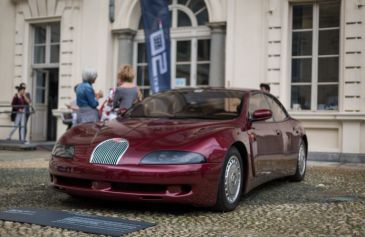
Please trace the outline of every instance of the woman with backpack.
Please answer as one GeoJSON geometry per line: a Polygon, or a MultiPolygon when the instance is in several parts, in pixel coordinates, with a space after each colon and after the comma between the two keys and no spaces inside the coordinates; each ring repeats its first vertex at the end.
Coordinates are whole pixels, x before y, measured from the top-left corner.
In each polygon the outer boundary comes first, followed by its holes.
{"type": "Polygon", "coordinates": [[[25,90],[26,88],[24,86],[20,85],[21,86],[16,86],[17,92],[14,96],[11,103],[12,107],[12,110],[11,119],[14,123],[13,128],[10,133],[7,139],[10,140],[15,131],[19,128],[20,132],[19,138],[20,142],[25,140],[25,111],[25,107],[27,103],[25,96],[25,90]]]}

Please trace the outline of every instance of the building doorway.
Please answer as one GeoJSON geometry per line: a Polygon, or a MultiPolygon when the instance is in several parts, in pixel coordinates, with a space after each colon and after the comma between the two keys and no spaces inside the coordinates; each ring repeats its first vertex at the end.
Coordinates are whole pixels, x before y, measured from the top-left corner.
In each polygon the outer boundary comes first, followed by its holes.
{"type": "Polygon", "coordinates": [[[52,141],[56,140],[57,124],[57,118],[52,115],[52,110],[57,109],[58,105],[58,76],[59,72],[58,68],[52,68],[50,69],[38,69],[34,70],[33,85],[32,91],[33,97],[33,105],[35,112],[32,116],[31,123],[31,141],[52,141]]]}
{"type": "Polygon", "coordinates": [[[58,108],[58,96],[59,74],[60,46],[60,22],[47,22],[49,23],[36,24],[32,25],[33,42],[32,59],[32,66],[33,70],[32,85],[33,106],[35,111],[31,118],[30,140],[35,141],[52,141],[56,140],[57,128],[57,118],[52,115],[52,110],[58,108]]]}

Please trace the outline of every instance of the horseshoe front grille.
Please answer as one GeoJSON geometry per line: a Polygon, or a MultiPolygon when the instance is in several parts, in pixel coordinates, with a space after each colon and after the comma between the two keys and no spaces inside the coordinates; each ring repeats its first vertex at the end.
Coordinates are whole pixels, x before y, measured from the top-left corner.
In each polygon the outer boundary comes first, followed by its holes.
{"type": "Polygon", "coordinates": [[[99,164],[117,165],[119,161],[122,157],[128,148],[129,144],[127,140],[120,138],[114,138],[102,142],[95,147],[93,151],[91,156],[90,163],[99,164]]]}

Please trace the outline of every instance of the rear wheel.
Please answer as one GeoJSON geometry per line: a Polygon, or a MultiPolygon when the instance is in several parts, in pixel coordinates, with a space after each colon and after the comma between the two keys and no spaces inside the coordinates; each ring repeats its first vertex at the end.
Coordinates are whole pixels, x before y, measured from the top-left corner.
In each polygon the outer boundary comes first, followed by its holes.
{"type": "Polygon", "coordinates": [[[242,189],[243,180],[243,176],[242,161],[241,156],[237,149],[233,147],[229,150],[227,155],[226,155],[224,163],[221,174],[220,183],[218,189],[217,201],[215,207],[216,210],[221,211],[231,211],[235,209],[238,204],[240,200],[242,189]]]}
{"type": "Polygon", "coordinates": [[[291,178],[292,181],[301,181],[303,180],[305,176],[306,168],[307,156],[306,147],[303,141],[304,140],[302,140],[299,148],[297,162],[296,172],[291,178]]]}

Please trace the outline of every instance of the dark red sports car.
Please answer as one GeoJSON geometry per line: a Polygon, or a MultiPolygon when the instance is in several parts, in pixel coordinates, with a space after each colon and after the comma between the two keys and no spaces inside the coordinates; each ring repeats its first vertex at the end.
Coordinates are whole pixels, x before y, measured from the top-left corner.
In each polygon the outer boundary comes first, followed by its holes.
{"type": "Polygon", "coordinates": [[[285,109],[273,95],[254,90],[245,90],[205,88],[203,89],[180,89],[154,95],[135,105],[120,117],[108,122],[83,124],[68,131],[59,140],[53,149],[49,169],[52,186],[73,195],[137,201],[185,203],[200,206],[214,206],[217,210],[230,211],[237,206],[242,195],[262,183],[280,177],[287,176],[296,181],[302,180],[305,176],[308,141],[304,131],[299,122],[289,116],[285,109]]]}

